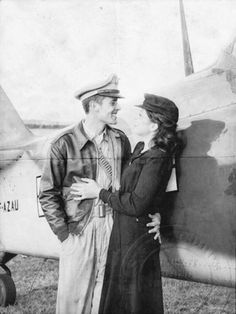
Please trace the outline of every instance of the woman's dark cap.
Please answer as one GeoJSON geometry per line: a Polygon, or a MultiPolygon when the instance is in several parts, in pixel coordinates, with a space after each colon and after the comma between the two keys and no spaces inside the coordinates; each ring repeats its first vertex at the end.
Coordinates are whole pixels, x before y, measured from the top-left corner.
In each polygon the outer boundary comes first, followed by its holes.
{"type": "Polygon", "coordinates": [[[165,119],[166,119],[174,125],[177,124],[179,116],[179,112],[177,107],[174,102],[166,98],[152,94],[146,94],[148,93],[144,94],[144,99],[145,97],[143,104],[136,106],[142,108],[148,111],[150,111],[158,114],[165,119]]]}

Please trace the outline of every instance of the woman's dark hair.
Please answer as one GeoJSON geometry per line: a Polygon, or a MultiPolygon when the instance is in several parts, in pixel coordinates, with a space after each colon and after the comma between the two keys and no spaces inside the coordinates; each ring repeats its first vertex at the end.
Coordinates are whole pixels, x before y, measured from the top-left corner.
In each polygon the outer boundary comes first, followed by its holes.
{"type": "Polygon", "coordinates": [[[177,124],[175,124],[164,116],[154,112],[147,110],[146,111],[148,116],[151,121],[158,124],[158,128],[152,140],[154,145],[158,146],[161,149],[169,153],[174,153],[179,143],[179,139],[178,139],[176,130],[177,126],[177,124]]]}

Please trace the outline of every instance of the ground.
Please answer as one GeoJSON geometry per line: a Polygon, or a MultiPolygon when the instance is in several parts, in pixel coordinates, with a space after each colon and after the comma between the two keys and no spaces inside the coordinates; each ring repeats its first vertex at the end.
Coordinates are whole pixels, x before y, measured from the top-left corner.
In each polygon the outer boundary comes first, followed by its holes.
{"type": "MultiPolygon", "coordinates": [[[[58,261],[47,259],[48,260],[34,257],[18,256],[8,263],[9,268],[11,269],[13,278],[17,289],[17,299],[15,305],[4,308],[0,308],[0,314],[37,314],[41,313],[50,314],[55,314],[55,308],[58,273],[58,261]]],[[[209,314],[235,314],[235,290],[231,288],[221,287],[166,278],[163,278],[163,288],[165,308],[165,314],[184,313],[188,314],[192,313],[209,314]]]]}

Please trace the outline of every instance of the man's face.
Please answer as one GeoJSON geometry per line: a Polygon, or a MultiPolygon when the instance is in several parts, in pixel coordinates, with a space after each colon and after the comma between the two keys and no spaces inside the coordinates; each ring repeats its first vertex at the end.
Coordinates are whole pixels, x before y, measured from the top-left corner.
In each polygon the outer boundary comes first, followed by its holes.
{"type": "Polygon", "coordinates": [[[117,114],[120,109],[120,107],[117,101],[117,98],[106,97],[105,96],[100,104],[96,104],[96,111],[98,119],[105,124],[116,124],[117,122],[117,114]]]}

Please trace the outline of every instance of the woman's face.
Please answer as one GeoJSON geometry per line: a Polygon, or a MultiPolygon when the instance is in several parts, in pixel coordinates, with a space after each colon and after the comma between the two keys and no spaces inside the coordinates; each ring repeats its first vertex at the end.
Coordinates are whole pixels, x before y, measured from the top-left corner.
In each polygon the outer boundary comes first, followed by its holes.
{"type": "Polygon", "coordinates": [[[147,136],[153,134],[154,130],[155,132],[158,126],[157,125],[157,124],[152,122],[149,118],[145,110],[141,108],[139,108],[135,117],[133,124],[133,133],[139,136],[147,136]]]}

